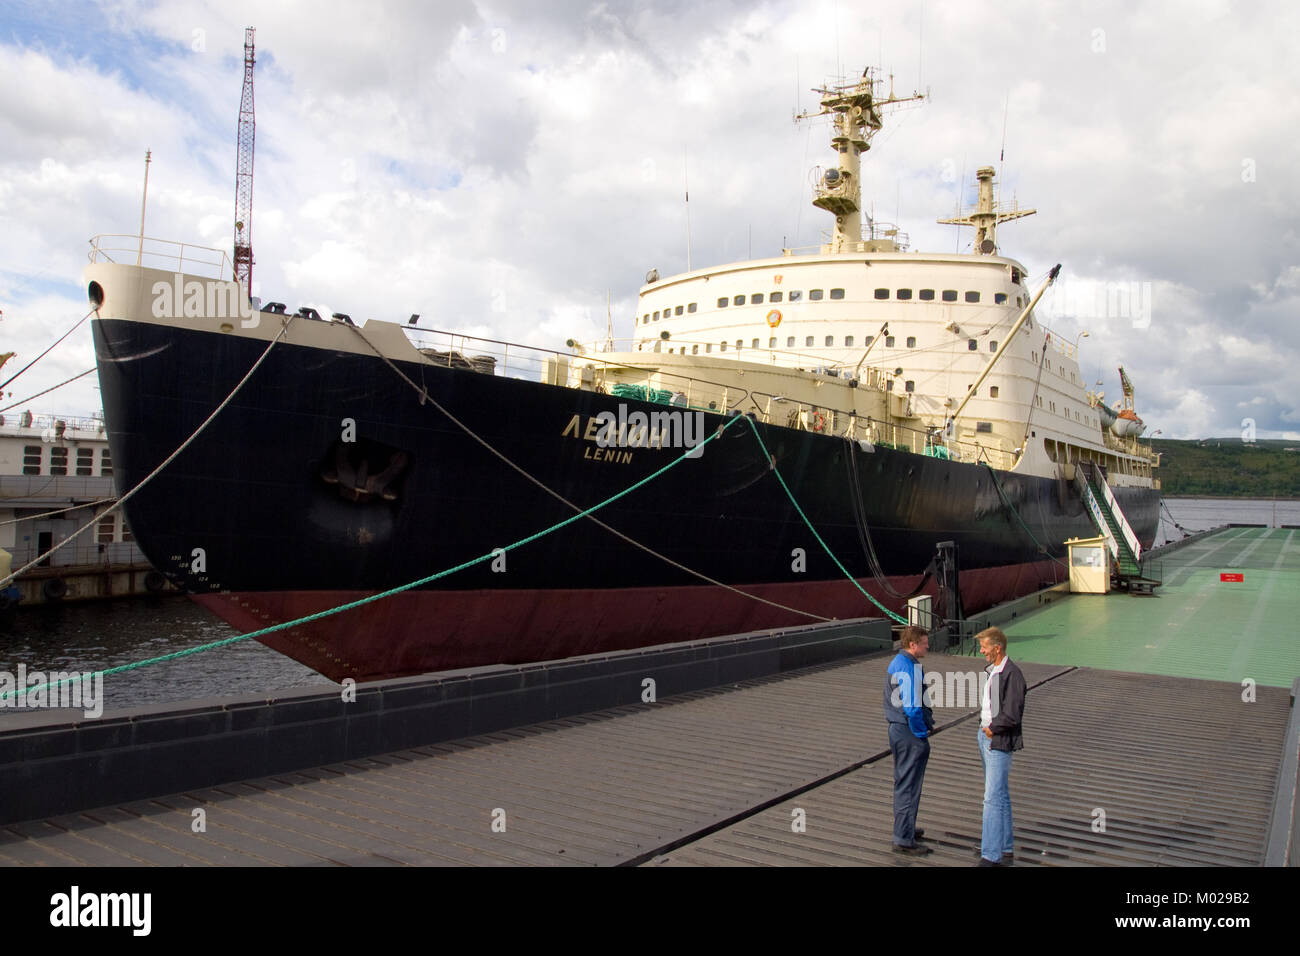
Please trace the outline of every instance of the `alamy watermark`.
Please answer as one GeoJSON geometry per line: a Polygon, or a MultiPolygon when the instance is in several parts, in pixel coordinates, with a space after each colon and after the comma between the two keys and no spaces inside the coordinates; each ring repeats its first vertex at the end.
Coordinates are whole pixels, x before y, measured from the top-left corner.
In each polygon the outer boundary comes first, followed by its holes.
{"type": "Polygon", "coordinates": [[[1144,329],[1151,325],[1154,291],[1153,283],[1149,281],[1101,281],[1085,279],[1067,279],[1063,277],[1057,281],[1052,295],[1044,298],[1036,310],[1047,318],[1071,317],[1082,319],[1097,319],[1104,318],[1129,320],[1133,328],[1144,329]]]}
{"type": "Polygon", "coordinates": [[[253,308],[253,303],[244,295],[238,283],[232,281],[187,279],[180,273],[175,273],[172,282],[158,281],[151,288],[153,299],[151,308],[154,318],[240,318],[242,328],[254,328],[259,325],[261,312],[253,308]]]}
{"type": "Polygon", "coordinates": [[[603,411],[594,416],[597,423],[595,441],[599,447],[684,448],[694,449],[691,458],[702,451],[701,444],[705,437],[705,421],[703,412],[674,410],[659,412],[628,411],[626,404],[620,404],[617,412],[603,411]]]}
{"type": "Polygon", "coordinates": [[[896,707],[936,707],[961,709],[982,706],[986,687],[992,683],[988,696],[992,714],[996,716],[999,704],[996,677],[991,678],[987,671],[951,671],[943,673],[933,670],[926,672],[918,679],[919,666],[914,666],[911,673],[900,671],[891,675],[891,704],[896,707]]]}
{"type": "Polygon", "coordinates": [[[103,714],[103,672],[58,672],[28,671],[25,664],[19,664],[16,673],[0,670],[0,708],[44,709],[49,708],[64,708],[81,709],[86,718],[95,719],[103,714]]]}

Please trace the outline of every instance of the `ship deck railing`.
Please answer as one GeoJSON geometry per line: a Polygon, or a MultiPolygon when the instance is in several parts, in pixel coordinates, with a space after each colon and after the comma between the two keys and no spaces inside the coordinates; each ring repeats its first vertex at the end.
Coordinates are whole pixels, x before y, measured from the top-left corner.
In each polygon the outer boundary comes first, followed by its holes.
{"type": "MultiPolygon", "coordinates": [[[[826,434],[917,454],[974,464],[985,463],[1002,470],[1011,470],[1018,459],[1014,452],[995,445],[945,438],[941,429],[908,426],[843,409],[743,387],[735,382],[722,382],[653,365],[621,362],[605,357],[616,350],[608,347],[603,353],[578,344],[567,352],[421,327],[406,327],[410,340],[430,362],[498,375],[613,394],[617,385],[644,386],[647,400],[664,406],[726,414],[751,414],[761,423],[826,434]]],[[[859,389],[887,392],[891,376],[869,366],[861,371],[859,389]]],[[[821,374],[834,377],[836,371],[822,368],[821,374]]]]}
{"type": "Polygon", "coordinates": [[[90,239],[89,261],[93,264],[102,263],[132,264],[221,280],[233,280],[235,274],[232,260],[225,250],[176,241],[137,235],[113,234],[101,234],[90,239]]]}

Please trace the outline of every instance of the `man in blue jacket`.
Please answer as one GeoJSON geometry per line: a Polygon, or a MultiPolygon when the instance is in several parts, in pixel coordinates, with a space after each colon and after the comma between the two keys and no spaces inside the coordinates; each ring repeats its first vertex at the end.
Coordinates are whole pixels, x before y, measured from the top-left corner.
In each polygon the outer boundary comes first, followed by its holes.
{"type": "Polygon", "coordinates": [[[982,693],[981,722],[978,738],[985,775],[980,866],[1010,865],[1013,861],[1013,825],[1009,786],[1009,776],[1014,752],[1023,748],[1022,721],[1027,688],[1022,672],[1007,656],[1007,638],[999,628],[990,627],[976,635],[981,653],[990,664],[986,669],[989,676],[982,693]]]}
{"type": "Polygon", "coordinates": [[[915,826],[930,747],[928,738],[934,729],[932,710],[924,704],[924,674],[920,662],[928,651],[928,631],[910,625],[901,632],[899,652],[888,667],[884,688],[884,710],[894,764],[894,816],[893,851],[908,855],[925,855],[932,852],[931,848],[917,843],[924,832],[915,826]]]}

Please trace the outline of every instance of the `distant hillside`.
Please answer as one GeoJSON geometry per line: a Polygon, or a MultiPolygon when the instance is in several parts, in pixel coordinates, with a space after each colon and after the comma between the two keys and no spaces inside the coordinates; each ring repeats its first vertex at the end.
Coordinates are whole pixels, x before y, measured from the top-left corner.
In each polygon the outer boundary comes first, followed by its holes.
{"type": "Polygon", "coordinates": [[[1196,441],[1156,439],[1152,441],[1154,450],[1161,453],[1161,464],[1157,472],[1165,495],[1200,495],[1250,497],[1285,497],[1300,498],[1300,441],[1261,440],[1249,445],[1237,437],[1196,441]]]}

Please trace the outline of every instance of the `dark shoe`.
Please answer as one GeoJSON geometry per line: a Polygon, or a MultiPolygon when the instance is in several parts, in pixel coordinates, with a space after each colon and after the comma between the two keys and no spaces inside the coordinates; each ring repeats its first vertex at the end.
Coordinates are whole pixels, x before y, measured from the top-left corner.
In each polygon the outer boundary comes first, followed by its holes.
{"type": "Polygon", "coordinates": [[[983,867],[999,867],[1007,865],[1005,862],[995,862],[981,856],[979,860],[978,866],[983,867]]]}
{"type": "Polygon", "coordinates": [[[914,835],[916,839],[923,839],[925,831],[921,828],[915,828],[914,835]]]}
{"type": "Polygon", "coordinates": [[[923,856],[933,853],[933,848],[926,846],[915,845],[909,846],[904,846],[895,844],[893,847],[893,852],[913,856],[923,856]]]}
{"type": "MultiPolygon", "coordinates": [[[[1013,853],[1009,852],[1003,854],[1000,860],[1000,863],[1004,864],[1012,862],[1014,859],[1013,853]]],[[[974,855],[976,859],[983,859],[982,852],[979,848],[975,848],[974,855]]]]}

